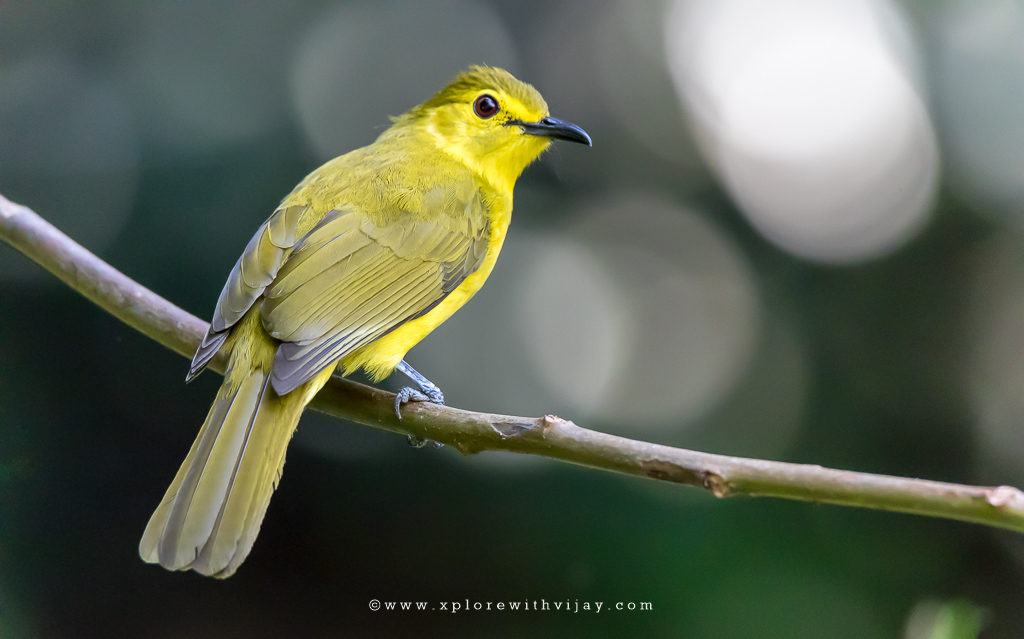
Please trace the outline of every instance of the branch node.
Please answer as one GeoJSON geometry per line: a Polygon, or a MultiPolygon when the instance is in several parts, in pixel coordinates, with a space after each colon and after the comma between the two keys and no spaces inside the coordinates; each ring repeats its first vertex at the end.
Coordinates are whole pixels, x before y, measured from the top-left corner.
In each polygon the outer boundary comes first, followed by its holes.
{"type": "Polygon", "coordinates": [[[12,219],[19,214],[23,214],[28,209],[24,206],[11,201],[0,195],[0,217],[6,220],[12,219]]]}
{"type": "Polygon", "coordinates": [[[540,421],[540,425],[543,433],[556,427],[572,427],[579,428],[576,424],[570,420],[564,419],[556,415],[546,413],[540,421]]]}
{"type": "Polygon", "coordinates": [[[714,497],[719,498],[723,498],[729,496],[731,491],[727,482],[721,475],[712,471],[702,471],[702,483],[703,487],[711,492],[714,497]]]}
{"type": "Polygon", "coordinates": [[[1024,494],[1019,489],[1007,485],[1003,485],[998,487],[987,490],[985,496],[985,500],[992,506],[999,509],[1006,509],[1012,507],[1020,508],[1024,506],[1024,494]]]}

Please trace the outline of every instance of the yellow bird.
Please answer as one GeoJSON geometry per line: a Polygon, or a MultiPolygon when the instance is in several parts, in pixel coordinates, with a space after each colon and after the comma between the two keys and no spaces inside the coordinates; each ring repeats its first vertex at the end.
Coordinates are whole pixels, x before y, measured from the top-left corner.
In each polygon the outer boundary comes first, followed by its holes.
{"type": "Polygon", "coordinates": [[[473,66],[423,104],[398,117],[374,143],[331,160],[304,178],[257,230],[231,272],[217,302],[211,326],[193,358],[187,381],[199,374],[222,347],[231,353],[222,385],[190,451],[147,526],[138,549],[143,560],[174,570],[188,570],[223,578],[232,575],[249,554],[282,470],[286,449],[303,409],[336,370],[345,376],[362,368],[376,381],[399,369],[419,387],[400,390],[394,408],[409,400],[443,402],[441,390],[403,361],[406,353],[479,290],[495,264],[511,218],[514,185],[521,172],[557,138],[591,145],[589,135],[577,125],[551,117],[543,97],[532,87],[499,68],[473,66]]]}

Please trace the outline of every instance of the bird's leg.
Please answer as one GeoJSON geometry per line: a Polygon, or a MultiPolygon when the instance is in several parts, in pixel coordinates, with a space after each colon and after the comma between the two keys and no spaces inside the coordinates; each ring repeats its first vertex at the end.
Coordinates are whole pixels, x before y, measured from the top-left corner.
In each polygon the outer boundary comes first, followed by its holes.
{"type": "Polygon", "coordinates": [[[436,385],[419,373],[403,360],[398,365],[396,369],[405,375],[418,386],[418,390],[408,386],[401,388],[396,395],[395,406],[395,411],[399,419],[403,418],[400,411],[401,405],[409,401],[426,401],[444,406],[444,397],[442,392],[436,385]]]}

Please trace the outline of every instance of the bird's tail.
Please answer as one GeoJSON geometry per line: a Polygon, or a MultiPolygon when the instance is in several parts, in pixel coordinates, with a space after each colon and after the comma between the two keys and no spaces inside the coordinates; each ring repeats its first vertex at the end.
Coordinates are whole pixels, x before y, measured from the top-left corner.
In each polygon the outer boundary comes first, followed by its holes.
{"type": "Polygon", "coordinates": [[[243,374],[227,376],[192,447],[160,504],[150,519],[139,546],[140,555],[144,561],[159,564],[170,570],[194,570],[202,574],[223,578],[231,576],[250,552],[283,467],[286,449],[304,406],[328,377],[329,373],[282,397],[277,395],[271,386],[269,370],[233,366],[242,362],[232,362],[231,368],[244,370],[243,374]]]}

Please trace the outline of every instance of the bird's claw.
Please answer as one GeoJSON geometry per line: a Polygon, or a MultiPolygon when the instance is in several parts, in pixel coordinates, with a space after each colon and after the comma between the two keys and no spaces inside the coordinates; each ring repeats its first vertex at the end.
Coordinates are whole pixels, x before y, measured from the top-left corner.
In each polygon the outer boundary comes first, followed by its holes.
{"type": "Polygon", "coordinates": [[[440,405],[444,405],[444,397],[442,392],[436,386],[432,388],[428,387],[421,390],[406,386],[399,390],[396,395],[394,406],[397,418],[402,420],[401,409],[402,404],[412,401],[424,401],[440,405]]]}

